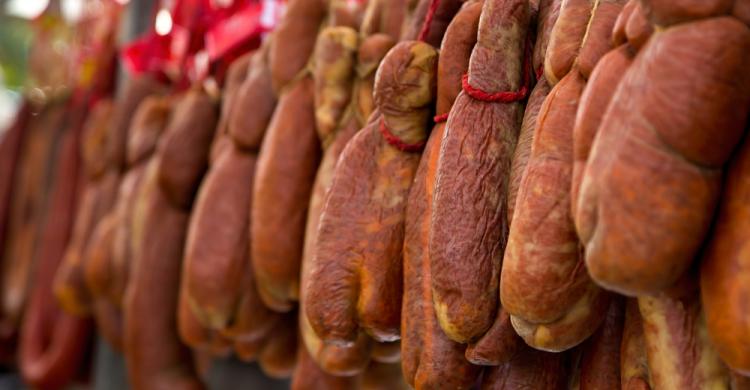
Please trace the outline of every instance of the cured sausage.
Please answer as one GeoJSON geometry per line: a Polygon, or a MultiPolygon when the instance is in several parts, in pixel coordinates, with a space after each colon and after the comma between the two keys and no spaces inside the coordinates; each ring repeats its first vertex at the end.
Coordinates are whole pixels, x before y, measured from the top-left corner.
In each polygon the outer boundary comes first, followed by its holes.
{"type": "Polygon", "coordinates": [[[11,201],[7,242],[4,248],[1,277],[2,281],[2,328],[6,330],[8,336],[19,328],[23,309],[29,293],[34,261],[37,257],[41,238],[45,210],[51,187],[50,178],[54,178],[54,157],[61,147],[59,141],[65,129],[61,124],[67,120],[66,110],[69,103],[67,99],[59,97],[47,102],[39,108],[33,108],[36,115],[32,117],[21,155],[20,170],[14,181],[15,192],[11,201]]]}
{"type": "Polygon", "coordinates": [[[617,47],[623,44],[627,41],[625,30],[630,17],[636,7],[639,6],[639,0],[629,0],[623,7],[621,11],[617,17],[613,26],[612,37],[612,46],[617,47]]]}
{"type": "MultiPolygon", "coordinates": [[[[245,54],[233,61],[228,67],[222,93],[221,107],[217,126],[211,146],[210,152],[209,165],[213,164],[220,154],[222,150],[230,145],[232,140],[229,135],[229,122],[232,117],[233,107],[241,107],[236,103],[238,92],[251,71],[249,67],[254,58],[255,51],[245,54]]],[[[253,107],[257,107],[258,102],[254,102],[253,107]]],[[[269,83],[271,79],[267,79],[269,83]]]]}
{"type": "Polygon", "coordinates": [[[144,185],[149,192],[144,200],[147,218],[143,227],[145,240],[135,257],[130,279],[125,293],[124,312],[124,331],[125,349],[129,381],[135,389],[203,389],[202,385],[195,375],[191,353],[180,341],[176,332],[176,317],[182,254],[188,220],[187,213],[172,205],[158,184],[158,160],[155,160],[146,174],[144,185]]]}
{"type": "Polygon", "coordinates": [[[18,110],[11,126],[6,129],[0,142],[0,255],[4,252],[4,248],[6,244],[6,235],[8,230],[11,201],[13,194],[15,180],[21,168],[21,153],[31,116],[31,103],[28,101],[24,101],[18,110]]]}
{"type": "Polygon", "coordinates": [[[172,117],[164,134],[164,140],[159,149],[159,182],[169,200],[178,207],[184,209],[190,208],[202,178],[208,166],[209,148],[210,143],[213,137],[218,118],[218,108],[216,102],[204,91],[198,88],[193,88],[184,96],[174,110],[172,117]]]}
{"type": "Polygon", "coordinates": [[[592,10],[592,14],[587,26],[585,38],[582,41],[576,61],[577,67],[584,79],[588,80],[594,68],[597,64],[602,56],[609,52],[612,47],[612,33],[615,22],[623,7],[625,0],[596,0],[592,10]]]}
{"type": "Polygon", "coordinates": [[[67,245],[63,259],[54,277],[53,288],[56,297],[65,311],[81,316],[90,312],[93,299],[85,278],[86,253],[93,234],[98,224],[115,202],[119,173],[111,171],[103,161],[107,161],[107,147],[111,141],[110,128],[114,107],[111,101],[102,100],[95,106],[88,119],[82,140],[81,152],[86,180],[83,186],[81,198],[77,207],[72,236],[67,245]]]}
{"type": "Polygon", "coordinates": [[[157,143],[168,122],[174,101],[168,98],[149,96],[141,104],[135,114],[129,134],[127,157],[127,170],[120,181],[114,206],[102,211],[108,215],[104,218],[112,222],[104,223],[104,219],[97,224],[85,250],[83,262],[84,272],[88,289],[97,299],[107,299],[111,305],[122,308],[122,298],[127,282],[133,249],[131,239],[133,224],[135,203],[139,200],[140,186],[148,161],[156,148],[157,143]]]}
{"type": "Polygon", "coordinates": [[[326,16],[328,8],[327,2],[322,0],[292,0],[287,4],[284,17],[275,28],[273,41],[270,47],[269,57],[270,63],[272,86],[277,95],[282,95],[282,89],[291,86],[304,70],[314,49],[318,32],[326,16]]]}
{"type": "Polygon", "coordinates": [[[141,230],[135,232],[134,238],[140,245],[136,251],[125,295],[124,311],[125,353],[128,363],[128,375],[135,388],[200,389],[204,387],[196,375],[191,353],[178,337],[178,308],[183,252],[188,225],[188,206],[193,203],[192,195],[196,192],[206,166],[211,140],[216,124],[216,110],[210,97],[201,89],[192,88],[178,104],[157,150],[157,155],[147,168],[144,178],[141,203],[137,208],[135,218],[142,219],[141,230]]]}
{"type": "Polygon", "coordinates": [[[478,41],[472,52],[468,74],[464,80],[464,89],[454,103],[441,144],[435,175],[437,179],[433,200],[429,250],[433,298],[436,314],[441,327],[450,339],[463,343],[474,341],[485,333],[493,323],[498,309],[498,289],[501,255],[507,231],[507,205],[505,196],[513,149],[516,143],[521,113],[519,100],[524,97],[523,57],[529,18],[527,2],[485,0],[478,29],[478,41]]]}
{"type": "Polygon", "coordinates": [[[605,316],[610,296],[592,282],[585,269],[580,246],[570,214],[570,193],[573,165],[573,129],[578,104],[585,82],[575,68],[551,90],[540,111],[528,164],[520,184],[501,274],[501,297],[503,308],[510,313],[513,326],[529,345],[542,350],[561,351],[579,344],[595,331],[605,316]]]}
{"type": "Polygon", "coordinates": [[[387,36],[395,42],[400,39],[404,23],[408,20],[407,15],[408,11],[407,8],[408,2],[401,0],[370,0],[364,14],[362,24],[360,28],[360,34],[364,36],[372,36],[378,34],[383,34],[387,36]]]}
{"type": "Polygon", "coordinates": [[[312,77],[305,76],[291,87],[281,98],[272,118],[258,158],[251,211],[250,241],[252,245],[251,256],[259,291],[266,305],[275,310],[283,312],[291,310],[299,295],[299,277],[307,209],[316,170],[320,159],[321,149],[315,127],[312,77]]]}
{"type": "MultiPolygon", "coordinates": [[[[437,162],[441,143],[445,130],[445,122],[439,122],[433,128],[426,145],[407,200],[404,239],[404,291],[401,316],[401,327],[402,369],[406,382],[416,389],[444,387],[457,388],[470,388],[476,381],[481,369],[470,364],[464,356],[464,346],[449,339],[439,326],[433,305],[429,251],[429,236],[432,202],[435,187],[437,162]]],[[[475,43],[482,2],[471,2],[464,5],[447,28],[438,64],[436,111],[438,115],[449,113],[455,99],[461,90],[461,78],[468,68],[470,55],[475,43]]]]}
{"type": "Polygon", "coordinates": [[[641,2],[636,2],[636,4],[626,23],[624,31],[628,41],[632,47],[638,50],[643,46],[653,33],[654,28],[644,13],[643,7],[641,2]]]}
{"type": "Polygon", "coordinates": [[[611,51],[603,57],[590,77],[580,99],[579,108],[576,114],[573,132],[573,164],[571,198],[571,215],[575,216],[577,212],[577,201],[582,177],[594,140],[601,125],[602,119],[617,86],[630,65],[634,57],[631,46],[625,44],[611,51]]]}
{"type": "Polygon", "coordinates": [[[154,78],[148,75],[144,75],[132,79],[126,83],[119,97],[116,101],[106,147],[106,155],[107,167],[119,172],[125,168],[127,150],[128,134],[134,115],[142,101],[148,96],[164,93],[165,87],[154,78]]]}
{"type": "Polygon", "coordinates": [[[426,126],[434,93],[437,53],[431,46],[420,42],[408,41],[395,45],[380,64],[375,83],[375,99],[379,112],[346,146],[337,165],[321,218],[309,285],[306,313],[315,332],[326,342],[351,343],[357,338],[360,327],[378,341],[393,341],[398,339],[401,306],[403,225],[406,199],[420,156],[403,147],[423,146],[426,136],[426,126]]]}
{"type": "Polygon", "coordinates": [[[537,20],[536,39],[532,56],[532,60],[533,68],[540,80],[544,74],[544,66],[546,54],[552,32],[557,20],[559,16],[562,0],[540,0],[537,16],[537,20]]]}
{"type": "Polygon", "coordinates": [[[230,111],[227,125],[229,134],[236,145],[246,150],[256,151],[260,148],[263,138],[277,102],[271,83],[271,71],[269,65],[268,53],[270,44],[268,40],[265,45],[252,54],[246,78],[239,87],[236,93],[236,103],[227,101],[227,104],[234,104],[237,108],[230,111]],[[252,115],[247,115],[247,111],[241,108],[253,107],[252,115]]]}
{"type": "Polygon", "coordinates": [[[575,219],[578,233],[586,249],[586,265],[589,273],[598,284],[626,295],[657,293],[674,284],[690,265],[708,231],[719,196],[722,169],[744,133],[746,111],[735,108],[750,106],[750,78],[744,70],[750,63],[750,30],[736,19],[725,17],[674,26],[653,35],[641,50],[618,86],[600,126],[602,130],[595,140],[583,175],[575,219]],[[720,81],[725,74],[736,74],[738,79],[728,84],[720,81]],[[709,129],[724,128],[719,137],[709,129]],[[650,86],[646,94],[641,87],[645,81],[650,86]],[[690,83],[684,83],[685,78],[695,79],[690,83]],[[727,60],[717,61],[711,60],[719,57],[727,60]]]}
{"type": "MultiPolygon", "coordinates": [[[[323,156],[316,175],[308,210],[300,278],[301,288],[299,324],[302,346],[321,369],[330,374],[353,376],[363,371],[370,359],[370,353],[373,347],[373,341],[362,330],[353,345],[343,346],[323,343],[315,333],[305,315],[307,296],[304,292],[307,290],[323,204],[331,185],[334,169],[345,146],[363,124],[361,118],[357,113],[360,91],[366,90],[371,93],[374,80],[369,73],[362,75],[356,74],[355,61],[359,61],[359,65],[379,62],[385,54],[383,47],[372,43],[381,41],[381,36],[376,35],[366,38],[359,48],[346,44],[346,35],[357,34],[352,30],[337,29],[337,34],[341,35],[340,40],[328,42],[328,51],[320,42],[316,52],[316,63],[314,74],[316,79],[335,71],[338,82],[329,84],[327,93],[342,96],[341,100],[332,97],[326,99],[316,98],[316,117],[318,132],[324,147],[323,156]],[[344,112],[327,108],[328,102],[336,102],[336,106],[343,101],[343,97],[348,97],[349,101],[344,112]],[[321,111],[335,113],[333,118],[317,115],[321,111]],[[326,128],[326,123],[336,123],[336,127],[328,131],[320,131],[326,128]]],[[[386,36],[385,42],[390,44],[391,40],[386,36]]]]}
{"type": "Polygon", "coordinates": [[[595,4],[599,0],[562,0],[559,16],[553,27],[545,55],[544,71],[547,81],[554,87],[572,68],[583,44],[595,4]]]}
{"type": "Polygon", "coordinates": [[[747,175],[750,170],[750,143],[746,137],[729,166],[717,218],[707,249],[702,258],[701,267],[701,294],[710,338],[724,362],[739,373],[750,376],[750,333],[746,311],[743,306],[750,295],[750,271],[743,264],[746,248],[749,243],[747,236],[750,231],[747,225],[749,212],[748,203],[750,195],[750,182],[747,175]]]}
{"type": "Polygon", "coordinates": [[[72,234],[73,226],[82,181],[79,154],[83,117],[82,109],[74,107],[61,141],[60,152],[55,159],[55,169],[47,215],[43,222],[42,233],[39,243],[38,262],[35,268],[29,306],[25,311],[21,332],[19,354],[20,369],[25,381],[39,389],[53,389],[60,388],[70,383],[80,371],[85,361],[91,334],[91,323],[86,319],[76,317],[62,311],[54,299],[51,286],[55,272],[61,261],[67,244],[72,234]]]}
{"type": "MultiPolygon", "coordinates": [[[[253,183],[256,166],[256,155],[239,151],[235,146],[231,145],[222,151],[202,183],[192,215],[186,243],[185,274],[184,283],[191,306],[203,323],[213,329],[220,330],[228,326],[236,311],[243,293],[243,279],[249,265],[249,208],[252,203],[253,183]]],[[[268,309],[261,305],[254,309],[261,311],[268,309]]]]}
{"type": "Polygon", "coordinates": [[[356,68],[357,77],[355,83],[353,97],[354,111],[359,128],[363,127],[374,110],[373,91],[376,73],[378,66],[389,50],[392,48],[396,41],[386,34],[378,33],[363,39],[359,46],[356,68]]]}

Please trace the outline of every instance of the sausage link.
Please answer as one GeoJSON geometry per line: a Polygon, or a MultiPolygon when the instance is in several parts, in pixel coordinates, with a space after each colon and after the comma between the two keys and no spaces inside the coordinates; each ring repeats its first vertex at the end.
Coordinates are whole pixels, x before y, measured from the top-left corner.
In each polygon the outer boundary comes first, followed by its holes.
{"type": "Polygon", "coordinates": [[[313,73],[314,89],[315,119],[316,129],[324,147],[331,143],[334,134],[351,99],[355,72],[355,63],[358,44],[358,38],[355,30],[347,27],[329,27],[322,30],[318,38],[314,55],[314,68],[313,73]]]}
{"type": "Polygon", "coordinates": [[[652,35],[654,30],[653,26],[644,13],[642,3],[637,3],[629,17],[625,26],[625,31],[629,44],[637,51],[641,49],[652,35]]]}
{"type": "Polygon", "coordinates": [[[573,127],[579,100],[585,83],[575,68],[552,90],[541,108],[528,164],[519,189],[516,210],[510,230],[501,277],[501,297],[503,306],[511,315],[515,329],[533,347],[555,351],[566,349],[578,344],[596,330],[606,314],[607,294],[594,285],[586,272],[580,246],[570,214],[570,193],[573,163],[573,127]],[[547,332],[557,333],[557,337],[551,337],[547,332]]]}
{"type": "MultiPolygon", "coordinates": [[[[232,138],[229,134],[229,123],[234,111],[233,107],[241,107],[237,102],[238,91],[247,78],[251,71],[250,66],[254,59],[254,55],[261,50],[249,52],[232,61],[227,70],[222,93],[221,107],[217,127],[211,145],[209,161],[209,166],[213,165],[223,149],[232,144],[232,138]]],[[[255,101],[253,107],[256,109],[255,114],[259,112],[258,108],[261,103],[260,101],[255,101]]],[[[270,77],[265,80],[270,86],[270,77]]]]}
{"type": "Polygon", "coordinates": [[[592,15],[593,9],[599,0],[562,0],[559,16],[552,30],[545,57],[544,72],[547,80],[551,86],[555,86],[572,68],[580,52],[592,15]]]}
{"type": "Polygon", "coordinates": [[[306,313],[315,332],[326,342],[351,343],[356,339],[360,327],[378,341],[392,341],[399,338],[402,280],[401,254],[403,242],[404,209],[407,195],[419,160],[418,154],[401,151],[388,143],[381,132],[381,126],[403,142],[416,145],[426,139],[425,127],[430,111],[428,107],[434,97],[437,51],[429,45],[414,41],[398,44],[386,56],[378,71],[375,83],[375,101],[382,116],[377,116],[347,144],[337,165],[328,197],[322,213],[310,281],[307,290],[308,297],[306,313]]]}
{"type": "Polygon", "coordinates": [[[403,0],[370,0],[367,5],[360,30],[361,35],[369,37],[378,34],[383,34],[387,36],[395,42],[399,40],[403,26],[407,19],[407,1],[403,0]]]}
{"type": "Polygon", "coordinates": [[[576,59],[577,67],[587,81],[596,65],[603,56],[612,49],[612,33],[615,22],[625,3],[625,0],[597,0],[592,11],[592,15],[576,59]]]}
{"type": "Polygon", "coordinates": [[[625,31],[631,15],[636,7],[639,7],[639,0],[628,0],[628,2],[624,5],[615,22],[612,33],[612,47],[618,47],[627,42],[627,37],[625,31]]]}
{"type": "MultiPolygon", "coordinates": [[[[190,305],[200,320],[208,327],[218,330],[226,328],[234,316],[246,287],[243,283],[250,264],[248,257],[250,249],[249,239],[250,209],[252,203],[253,183],[256,167],[256,155],[248,153],[244,153],[232,145],[222,151],[202,182],[192,214],[187,236],[183,282],[190,305]]],[[[258,301],[255,308],[257,316],[268,316],[266,308],[258,301]]]]}
{"type": "Polygon", "coordinates": [[[277,95],[281,95],[282,88],[287,87],[307,65],[309,59],[313,52],[318,32],[322,25],[327,13],[328,2],[321,0],[292,0],[287,3],[284,16],[275,28],[273,39],[270,46],[269,56],[272,86],[277,95]]]}
{"type": "Polygon", "coordinates": [[[134,259],[131,275],[125,295],[124,308],[124,340],[129,382],[136,389],[202,389],[203,385],[196,376],[190,351],[179,341],[176,329],[176,320],[181,264],[188,219],[188,215],[170,202],[158,183],[158,160],[154,160],[146,175],[144,185],[149,191],[145,200],[146,217],[143,234],[146,238],[134,259]]]}
{"type": "Polygon", "coordinates": [[[126,83],[119,97],[115,102],[113,116],[106,144],[106,155],[107,167],[118,172],[124,170],[127,156],[127,146],[129,138],[129,132],[134,115],[145,98],[149,96],[164,94],[166,87],[150,76],[147,75],[135,78],[126,83]]]}
{"type": "Polygon", "coordinates": [[[21,323],[23,311],[31,289],[34,260],[38,257],[38,248],[42,245],[41,237],[47,203],[50,199],[56,163],[55,156],[60,152],[62,138],[67,127],[60,124],[66,124],[69,104],[69,99],[55,99],[45,104],[37,110],[29,125],[27,137],[21,153],[22,159],[18,179],[13,186],[17,188],[11,201],[9,220],[9,233],[3,255],[1,278],[2,292],[0,306],[2,325],[5,335],[9,336],[16,332],[21,323]]]}
{"type": "Polygon", "coordinates": [[[581,96],[573,130],[573,164],[571,198],[571,215],[576,216],[581,182],[587,161],[591,152],[591,148],[600,126],[605,112],[615,92],[616,87],[631,64],[634,56],[629,45],[623,45],[605,55],[594,70],[581,96]]]}
{"type": "MultiPolygon", "coordinates": [[[[313,330],[305,314],[307,298],[305,292],[308,286],[318,232],[319,223],[326,195],[330,189],[335,167],[345,146],[362,126],[361,120],[364,116],[356,114],[362,110],[371,110],[374,79],[374,69],[360,72],[363,67],[377,66],[392,44],[392,39],[385,34],[377,34],[363,39],[357,53],[356,76],[350,86],[353,90],[350,95],[351,99],[346,112],[332,135],[332,140],[328,146],[324,144],[325,150],[315,180],[309,204],[301,273],[301,287],[299,324],[303,345],[314,361],[326,372],[337,375],[354,375],[360,373],[366,368],[374,343],[364,331],[360,331],[353,345],[344,346],[323,343],[313,330]],[[362,108],[361,103],[371,108],[362,108]],[[368,99],[367,103],[361,100],[368,99]]],[[[339,55],[348,56],[347,51],[338,51],[339,55]]],[[[342,79],[343,84],[349,85],[348,79],[342,79]]]]}
{"type": "MultiPolygon", "coordinates": [[[[473,341],[484,334],[494,321],[498,305],[498,287],[501,257],[507,230],[506,194],[512,154],[520,127],[521,107],[519,103],[503,103],[479,101],[462,92],[455,101],[446,125],[436,169],[436,182],[431,219],[429,252],[433,299],[440,326],[450,339],[463,343],[473,341]]],[[[521,88],[523,58],[529,19],[528,2],[485,0],[478,28],[477,43],[472,52],[468,74],[468,83],[473,87],[485,92],[516,91],[521,88]]]]}
{"type": "Polygon", "coordinates": [[[635,59],[617,88],[600,126],[602,130],[594,141],[581,183],[575,220],[579,236],[586,248],[586,265],[589,273],[598,284],[626,295],[655,294],[675,283],[693,261],[708,231],[718,199],[721,182],[721,170],[744,133],[746,112],[735,108],[750,106],[750,75],[742,70],[750,66],[750,29],[732,18],[723,17],[671,27],[651,37],[635,59]],[[737,75],[735,82],[728,84],[721,81],[728,74],[737,75]],[[719,137],[709,129],[724,128],[719,137]],[[649,89],[644,93],[642,83],[648,83],[649,89]],[[713,61],[718,57],[732,60],[713,61]]]}
{"type": "MultiPolygon", "coordinates": [[[[264,46],[252,54],[248,68],[248,74],[236,92],[235,102],[230,103],[237,107],[229,112],[227,123],[229,135],[234,142],[243,149],[256,151],[260,148],[265,133],[277,103],[277,99],[271,84],[271,70],[269,65],[268,52],[269,40],[264,46]],[[248,115],[247,108],[253,107],[252,115],[248,115]]],[[[274,40],[272,35],[270,42],[274,40]]]]}
{"type": "Polygon", "coordinates": [[[537,15],[537,21],[536,37],[532,59],[533,69],[538,72],[543,69],[546,55],[554,26],[559,16],[562,0],[541,0],[539,3],[539,9],[537,15]]]}
{"type": "Polygon", "coordinates": [[[748,216],[750,212],[747,201],[750,194],[750,182],[747,175],[750,170],[750,142],[745,135],[745,139],[729,165],[724,183],[724,187],[716,222],[701,262],[701,294],[709,335],[719,354],[727,365],[741,374],[750,375],[750,330],[748,326],[747,312],[743,306],[750,295],[750,270],[743,265],[748,244],[748,216]]]}
{"type": "Polygon", "coordinates": [[[25,311],[20,334],[19,356],[20,370],[25,382],[36,388],[45,389],[61,388],[68,385],[80,371],[85,361],[91,335],[91,324],[89,320],[64,313],[53,298],[51,284],[64,253],[66,245],[71,238],[82,179],[79,155],[79,145],[81,137],[83,116],[82,110],[72,106],[71,118],[63,133],[59,153],[54,160],[55,164],[46,218],[40,226],[42,231],[39,243],[38,257],[28,303],[29,307],[25,311]]]}
{"type": "MultiPolygon", "coordinates": [[[[464,346],[449,339],[439,326],[433,305],[429,251],[429,235],[433,194],[435,189],[436,169],[441,141],[445,132],[445,123],[438,123],[433,128],[418,168],[409,195],[406,212],[404,248],[404,292],[401,317],[401,327],[402,369],[407,383],[417,389],[426,389],[444,386],[450,388],[469,388],[475,383],[481,368],[471,365],[464,357],[464,346]]],[[[438,65],[436,112],[440,114],[448,113],[461,90],[461,78],[468,68],[471,52],[476,42],[476,34],[482,6],[482,2],[470,2],[463,6],[446,30],[438,65]]]]}
{"type": "Polygon", "coordinates": [[[272,118],[259,155],[254,183],[250,230],[251,258],[259,291],[265,304],[274,310],[284,312],[291,310],[299,295],[299,280],[305,224],[308,204],[316,171],[321,157],[321,149],[315,127],[312,77],[306,76],[282,96],[272,118]]]}
{"type": "Polygon", "coordinates": [[[184,210],[190,209],[200,182],[208,166],[209,146],[215,132],[218,116],[217,106],[210,96],[199,88],[194,88],[186,94],[175,108],[171,119],[163,136],[164,140],[159,144],[159,182],[170,202],[184,210]]]}

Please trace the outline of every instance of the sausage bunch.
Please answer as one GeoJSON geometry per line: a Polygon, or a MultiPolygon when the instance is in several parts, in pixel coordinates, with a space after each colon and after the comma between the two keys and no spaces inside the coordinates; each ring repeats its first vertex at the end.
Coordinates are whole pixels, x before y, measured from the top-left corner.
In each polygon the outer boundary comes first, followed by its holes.
{"type": "Polygon", "coordinates": [[[132,80],[114,101],[103,100],[89,113],[69,109],[67,100],[37,108],[30,102],[0,146],[0,243],[2,250],[0,357],[11,348],[17,324],[22,323],[20,365],[28,383],[51,389],[68,384],[86,355],[69,351],[88,342],[91,315],[101,336],[124,354],[133,389],[203,389],[206,363],[232,355],[276,378],[290,378],[293,389],[570,389],[740,389],[750,386],[750,145],[750,2],[743,0],[367,0],[290,0],[273,32],[261,44],[233,61],[221,85],[194,81],[187,90],[169,89],[148,75],[132,80]]]}

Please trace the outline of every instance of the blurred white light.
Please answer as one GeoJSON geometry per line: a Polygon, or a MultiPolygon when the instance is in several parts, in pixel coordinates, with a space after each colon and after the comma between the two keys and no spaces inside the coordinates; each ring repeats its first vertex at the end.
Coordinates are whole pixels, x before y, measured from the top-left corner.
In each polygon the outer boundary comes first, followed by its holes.
{"type": "Polygon", "coordinates": [[[262,5],[262,9],[261,13],[260,20],[261,25],[267,28],[274,28],[277,22],[284,10],[282,5],[279,4],[279,2],[271,0],[263,0],[262,5]]]}
{"type": "Polygon", "coordinates": [[[74,23],[78,21],[82,17],[84,8],[84,4],[83,0],[63,0],[61,4],[61,9],[63,16],[68,23],[74,23]]]}
{"type": "Polygon", "coordinates": [[[155,29],[157,34],[162,35],[167,35],[171,31],[173,23],[170,13],[167,9],[162,9],[156,14],[155,25],[155,29]]]}
{"type": "Polygon", "coordinates": [[[118,3],[122,5],[124,5],[128,4],[130,0],[114,0],[118,3]]]}
{"type": "Polygon", "coordinates": [[[7,14],[27,19],[32,19],[40,15],[46,8],[50,0],[9,0],[6,5],[6,10],[7,14]]]}

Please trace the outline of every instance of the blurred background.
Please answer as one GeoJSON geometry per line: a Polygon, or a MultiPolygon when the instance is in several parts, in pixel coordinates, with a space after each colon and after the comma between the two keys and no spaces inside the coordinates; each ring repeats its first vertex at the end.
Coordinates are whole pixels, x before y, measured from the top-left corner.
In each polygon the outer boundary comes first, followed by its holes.
{"type": "MultiPolygon", "coordinates": [[[[109,32],[116,31],[116,46],[119,50],[152,31],[161,36],[169,34],[172,28],[171,14],[166,11],[174,6],[174,0],[0,0],[0,140],[14,122],[25,100],[43,102],[53,96],[68,93],[75,88],[96,83],[96,69],[102,70],[101,64],[93,63],[100,48],[96,43],[109,32]],[[123,6],[116,11],[108,12],[113,2],[123,6]]],[[[210,389],[228,389],[239,385],[250,388],[275,389],[288,388],[288,381],[271,379],[264,375],[256,364],[243,363],[232,357],[212,361],[205,379],[210,389]]],[[[99,337],[94,344],[90,381],[84,388],[115,390],[128,388],[124,357],[99,337]]],[[[0,390],[26,389],[17,371],[11,366],[0,364],[0,390]]],[[[123,85],[133,70],[119,60],[117,66],[117,84],[123,85]]],[[[217,4],[225,0],[211,0],[217,4]]]]}
{"type": "MultiPolygon", "coordinates": [[[[100,1],[93,0],[0,0],[0,133],[8,128],[20,105],[24,90],[32,91],[48,82],[66,83],[67,74],[70,64],[66,64],[66,52],[75,38],[76,31],[75,26],[87,15],[95,14],[97,8],[102,6],[100,1]],[[28,60],[34,50],[43,51],[38,54],[61,60],[60,62],[44,63],[45,69],[33,69],[28,60]],[[38,48],[34,48],[34,34],[44,36],[39,38],[38,48]]],[[[121,21],[119,42],[127,42],[147,29],[149,20],[148,14],[154,6],[154,1],[146,0],[116,0],[121,4],[129,4],[125,9],[125,16],[121,21]]]]}

